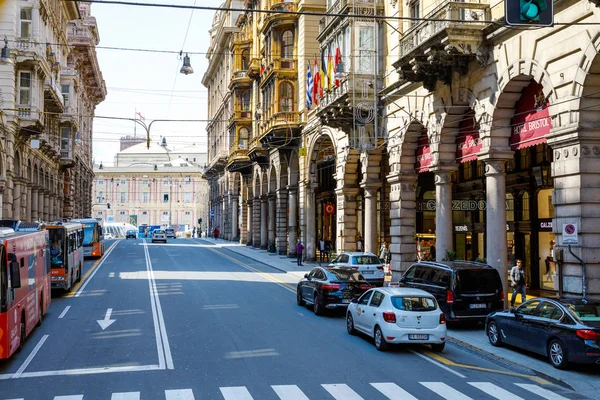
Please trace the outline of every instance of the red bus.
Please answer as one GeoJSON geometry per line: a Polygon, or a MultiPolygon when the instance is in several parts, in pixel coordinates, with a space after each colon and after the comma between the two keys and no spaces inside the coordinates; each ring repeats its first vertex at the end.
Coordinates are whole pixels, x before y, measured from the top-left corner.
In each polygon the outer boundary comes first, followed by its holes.
{"type": "Polygon", "coordinates": [[[89,257],[102,257],[105,251],[103,227],[103,223],[102,219],[86,218],[76,219],[70,220],[70,222],[82,224],[84,236],[83,237],[83,248],[84,258],[89,257]]]}
{"type": "Polygon", "coordinates": [[[40,325],[51,302],[50,263],[48,250],[49,242],[49,236],[47,231],[30,232],[15,232],[8,228],[0,228],[0,359],[7,359],[18,349],[22,346],[25,339],[32,331],[36,324],[40,325]]]}
{"type": "Polygon", "coordinates": [[[81,280],[83,269],[84,260],[83,253],[83,226],[78,223],[64,223],[57,222],[45,226],[49,233],[49,253],[51,273],[51,288],[62,288],[68,293],[75,283],[81,280]]]}

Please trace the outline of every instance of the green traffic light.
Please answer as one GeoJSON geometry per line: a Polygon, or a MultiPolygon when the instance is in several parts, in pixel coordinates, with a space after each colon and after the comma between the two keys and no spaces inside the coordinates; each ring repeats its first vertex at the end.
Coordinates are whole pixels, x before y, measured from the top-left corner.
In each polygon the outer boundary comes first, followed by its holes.
{"type": "Polygon", "coordinates": [[[546,0],[520,0],[520,17],[521,21],[540,21],[540,16],[547,8],[546,0]]]}

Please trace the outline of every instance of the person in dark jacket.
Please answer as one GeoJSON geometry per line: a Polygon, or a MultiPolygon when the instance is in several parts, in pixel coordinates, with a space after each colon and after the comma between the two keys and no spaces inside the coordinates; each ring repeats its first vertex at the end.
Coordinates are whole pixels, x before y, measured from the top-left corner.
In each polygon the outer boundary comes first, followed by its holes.
{"type": "Polygon", "coordinates": [[[296,246],[297,260],[297,264],[298,266],[302,266],[302,259],[304,247],[300,239],[299,239],[296,246]]]}

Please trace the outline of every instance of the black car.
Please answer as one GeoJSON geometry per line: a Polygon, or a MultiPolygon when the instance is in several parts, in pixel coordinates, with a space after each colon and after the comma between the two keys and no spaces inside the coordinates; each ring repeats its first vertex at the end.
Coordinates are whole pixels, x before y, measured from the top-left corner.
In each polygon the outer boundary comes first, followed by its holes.
{"type": "Polygon", "coordinates": [[[360,273],[351,268],[341,267],[318,267],[313,269],[310,273],[306,274],[304,278],[298,282],[297,289],[297,305],[304,306],[307,302],[313,304],[313,310],[316,315],[322,315],[328,309],[332,309],[340,307],[347,307],[353,299],[357,298],[363,293],[371,288],[371,286],[360,273]]]}
{"type": "Polygon", "coordinates": [[[126,239],[132,238],[135,239],[137,238],[137,234],[135,230],[127,230],[126,233],[126,239]]]}
{"type": "Polygon", "coordinates": [[[600,364],[600,303],[591,303],[585,304],[579,301],[559,300],[544,298],[536,298],[523,303],[517,308],[494,312],[489,315],[486,322],[486,333],[491,344],[495,346],[506,344],[528,350],[548,357],[551,364],[555,367],[561,369],[566,368],[569,363],[593,363],[600,364]]]}
{"type": "Polygon", "coordinates": [[[457,261],[431,262],[424,261],[413,264],[405,273],[399,282],[403,285],[424,290],[434,295],[449,322],[468,321],[484,321],[489,313],[504,308],[504,292],[501,279],[497,270],[486,264],[475,262],[456,260],[457,261]]]}

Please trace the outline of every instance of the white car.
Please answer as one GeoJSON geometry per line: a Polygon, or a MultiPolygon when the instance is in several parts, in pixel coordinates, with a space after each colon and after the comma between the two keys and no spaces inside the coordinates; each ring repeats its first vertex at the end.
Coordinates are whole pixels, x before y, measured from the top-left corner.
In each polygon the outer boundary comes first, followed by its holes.
{"type": "Polygon", "coordinates": [[[156,241],[161,241],[165,243],[167,243],[167,238],[166,233],[164,230],[160,229],[155,229],[152,233],[152,243],[154,243],[156,241]]]}
{"type": "Polygon", "coordinates": [[[447,330],[445,314],[441,311],[434,296],[420,289],[386,287],[370,289],[349,305],[346,314],[346,322],[348,334],[354,335],[359,331],[374,338],[375,346],[380,351],[385,351],[389,344],[412,343],[430,344],[433,351],[440,351],[444,349],[447,330]]]}
{"type": "Polygon", "coordinates": [[[332,267],[337,266],[353,268],[363,275],[368,282],[373,286],[382,286],[384,281],[384,273],[383,264],[376,255],[370,252],[342,252],[328,265],[332,267]]]}

